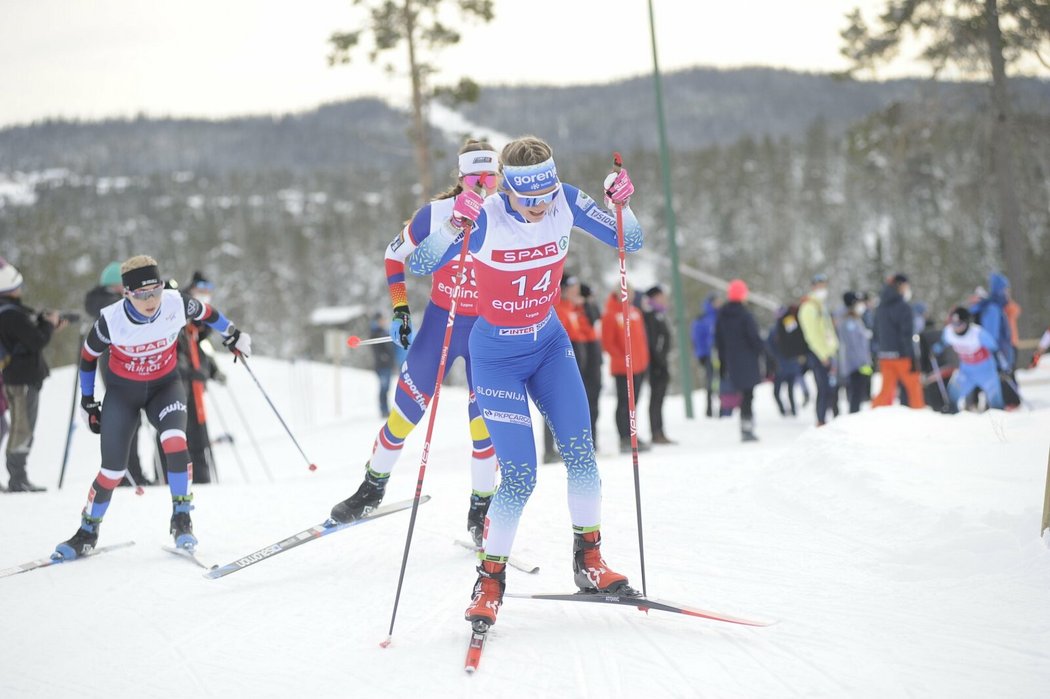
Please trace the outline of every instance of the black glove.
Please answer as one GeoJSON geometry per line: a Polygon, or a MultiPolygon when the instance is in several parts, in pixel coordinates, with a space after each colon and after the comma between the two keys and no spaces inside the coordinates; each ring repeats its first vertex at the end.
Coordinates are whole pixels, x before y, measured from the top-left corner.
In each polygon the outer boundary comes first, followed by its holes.
{"type": "Polygon", "coordinates": [[[409,308],[406,304],[394,308],[390,332],[391,337],[395,343],[400,344],[403,348],[408,349],[415,336],[412,326],[409,308]]]}
{"type": "Polygon", "coordinates": [[[81,402],[82,416],[90,430],[95,434],[100,434],[101,430],[101,419],[102,415],[101,404],[93,395],[82,395],[81,402]]]}
{"type": "Polygon", "coordinates": [[[234,362],[239,357],[248,358],[251,354],[251,337],[247,332],[243,332],[237,328],[233,327],[231,332],[227,335],[222,344],[229,349],[235,355],[234,362]]]}

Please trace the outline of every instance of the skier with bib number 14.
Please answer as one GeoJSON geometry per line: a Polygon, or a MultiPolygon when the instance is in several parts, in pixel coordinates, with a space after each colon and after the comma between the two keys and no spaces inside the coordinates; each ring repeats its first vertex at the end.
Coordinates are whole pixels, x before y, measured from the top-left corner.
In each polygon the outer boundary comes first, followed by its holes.
{"type": "MultiPolygon", "coordinates": [[[[484,199],[469,190],[458,195],[450,219],[421,242],[410,260],[411,271],[426,275],[458,254],[464,228],[472,228],[468,249],[473,257],[480,307],[468,344],[473,367],[472,386],[493,441],[502,477],[489,509],[473,598],[464,615],[468,621],[493,625],[505,591],[505,569],[521,514],[537,480],[537,458],[528,401],[531,397],[550,426],[568,473],[568,499],[573,531],[573,568],[578,588],[632,595],[627,578],[606,566],[600,551],[601,492],[585,389],[566,333],[554,311],[572,228],[579,228],[614,249],[617,245],[616,219],[581,190],[559,180],[550,145],[531,135],[510,142],[501,153],[503,182],[499,193],[484,199]]],[[[634,189],[626,169],[608,176],[606,206],[623,205],[626,251],[641,249],[642,229],[627,203],[634,189]]]]}

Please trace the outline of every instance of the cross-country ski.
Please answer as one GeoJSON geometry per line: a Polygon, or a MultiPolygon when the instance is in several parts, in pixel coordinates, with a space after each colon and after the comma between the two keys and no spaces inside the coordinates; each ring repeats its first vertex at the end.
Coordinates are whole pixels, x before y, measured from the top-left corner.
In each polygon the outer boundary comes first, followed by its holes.
{"type": "Polygon", "coordinates": [[[506,593],[505,598],[514,598],[544,600],[567,602],[583,602],[634,607],[643,611],[654,610],[682,614],[717,621],[747,626],[764,627],[774,625],[775,621],[757,620],[689,606],[639,595],[637,596],[600,593],[578,593],[549,594],[543,593],[506,593]]]}
{"type": "Polygon", "coordinates": [[[67,560],[60,557],[53,556],[46,558],[38,559],[4,569],[0,569],[0,578],[5,577],[59,564],[74,562],[82,559],[94,557],[101,554],[118,550],[132,546],[135,542],[131,541],[121,542],[121,543],[103,546],[94,549],[89,553],[74,559],[67,560]]]}
{"type": "Polygon", "coordinates": [[[167,552],[190,561],[199,567],[206,570],[211,570],[217,568],[217,564],[208,565],[200,559],[195,549],[191,549],[179,547],[167,546],[161,546],[167,552]]]}
{"type": "MultiPolygon", "coordinates": [[[[360,524],[366,523],[385,516],[411,508],[412,500],[405,500],[384,505],[376,509],[356,520],[346,523],[339,523],[330,519],[319,524],[300,531],[286,538],[255,551],[224,565],[211,568],[204,576],[210,579],[218,579],[239,571],[304,544],[308,543],[360,524]]],[[[430,495],[420,497],[420,504],[430,501],[430,495]]]]}

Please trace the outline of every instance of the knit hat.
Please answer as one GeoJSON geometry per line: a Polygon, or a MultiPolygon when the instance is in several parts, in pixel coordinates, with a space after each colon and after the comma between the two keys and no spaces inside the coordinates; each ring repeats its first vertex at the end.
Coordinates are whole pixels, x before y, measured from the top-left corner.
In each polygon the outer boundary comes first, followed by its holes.
{"type": "Polygon", "coordinates": [[[121,273],[121,263],[116,261],[108,264],[101,273],[99,279],[99,284],[103,286],[113,286],[122,284],[121,273]]]}
{"type": "Polygon", "coordinates": [[[0,294],[6,294],[14,291],[23,285],[23,277],[15,267],[0,256],[0,294]]]}
{"type": "Polygon", "coordinates": [[[848,308],[853,306],[859,299],[857,293],[851,290],[847,291],[843,295],[843,301],[844,305],[848,308]]]}
{"type": "Polygon", "coordinates": [[[745,301],[749,293],[749,289],[744,281],[739,279],[735,279],[729,282],[726,291],[726,297],[729,302],[741,302],[745,301]]]}

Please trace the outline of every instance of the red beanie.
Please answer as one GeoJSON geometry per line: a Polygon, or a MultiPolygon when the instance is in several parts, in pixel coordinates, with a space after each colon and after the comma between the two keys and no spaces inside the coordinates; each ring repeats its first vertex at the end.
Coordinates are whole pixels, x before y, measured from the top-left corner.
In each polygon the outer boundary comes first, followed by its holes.
{"type": "Polygon", "coordinates": [[[741,302],[745,301],[749,293],[749,289],[744,281],[739,279],[735,279],[728,283],[726,293],[728,302],[741,302]]]}

